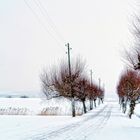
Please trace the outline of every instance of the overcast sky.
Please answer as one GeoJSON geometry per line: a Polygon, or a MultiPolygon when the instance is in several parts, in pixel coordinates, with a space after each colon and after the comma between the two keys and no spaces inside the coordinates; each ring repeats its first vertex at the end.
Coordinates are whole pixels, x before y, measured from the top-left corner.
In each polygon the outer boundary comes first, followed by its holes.
{"type": "Polygon", "coordinates": [[[129,41],[129,33],[128,29],[135,4],[134,0],[24,0],[0,0],[0,91],[17,91],[40,90],[40,81],[39,76],[43,67],[48,67],[52,64],[56,63],[62,58],[67,59],[65,43],[69,42],[72,48],[71,55],[73,57],[79,55],[86,59],[88,67],[87,72],[91,69],[93,70],[93,78],[96,82],[100,77],[102,82],[101,84],[105,83],[106,91],[108,93],[115,93],[115,88],[118,77],[124,65],[121,60],[121,52],[125,43],[129,41]],[[39,4],[43,4],[43,7],[39,8],[39,4]]]}

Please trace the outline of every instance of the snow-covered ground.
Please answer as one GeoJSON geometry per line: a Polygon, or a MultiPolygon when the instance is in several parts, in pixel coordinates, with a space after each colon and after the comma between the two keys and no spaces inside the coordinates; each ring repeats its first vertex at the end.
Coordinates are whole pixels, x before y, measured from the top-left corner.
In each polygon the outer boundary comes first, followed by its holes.
{"type": "MultiPolygon", "coordinates": [[[[71,104],[70,100],[63,98],[56,98],[49,100],[44,99],[46,98],[0,98],[0,115],[42,115],[71,115],[71,104]]],[[[81,102],[76,101],[76,113],[80,115],[83,113],[83,109],[82,104],[81,102]]],[[[86,105],[89,109],[89,101],[87,101],[86,105]]]]}
{"type": "Polygon", "coordinates": [[[1,115],[0,118],[1,123],[0,124],[0,139],[5,140],[104,140],[102,139],[109,140],[131,140],[136,138],[137,140],[140,136],[140,118],[134,115],[131,120],[127,117],[127,114],[122,114],[119,107],[118,102],[108,100],[108,101],[103,104],[100,106],[84,115],[73,118],[70,116],[11,116],[1,115]]]}

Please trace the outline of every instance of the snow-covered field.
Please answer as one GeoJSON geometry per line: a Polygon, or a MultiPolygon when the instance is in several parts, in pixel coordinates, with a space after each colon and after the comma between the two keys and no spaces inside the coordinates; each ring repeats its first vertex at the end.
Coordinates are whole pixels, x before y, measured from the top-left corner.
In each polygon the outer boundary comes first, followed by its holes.
{"type": "MultiPolygon", "coordinates": [[[[70,100],[64,99],[66,98],[56,98],[49,100],[44,99],[46,98],[0,98],[0,115],[71,115],[71,104],[70,100]]],[[[83,114],[83,110],[82,103],[77,101],[76,104],[76,113],[79,115],[83,114]]],[[[86,105],[88,108],[89,110],[89,100],[88,102],[87,100],[86,105]]]]}
{"type": "MultiPolygon", "coordinates": [[[[140,118],[134,115],[131,120],[127,117],[127,114],[122,114],[119,107],[118,102],[108,100],[103,104],[99,106],[95,109],[82,116],[78,116],[75,118],[70,117],[72,116],[37,116],[33,115],[28,116],[12,115],[1,115],[0,118],[1,121],[0,126],[0,139],[5,140],[104,140],[102,139],[109,140],[131,140],[136,138],[137,140],[140,136],[140,118]]],[[[138,111],[139,105],[138,104],[136,111],[137,109],[138,111]]]]}

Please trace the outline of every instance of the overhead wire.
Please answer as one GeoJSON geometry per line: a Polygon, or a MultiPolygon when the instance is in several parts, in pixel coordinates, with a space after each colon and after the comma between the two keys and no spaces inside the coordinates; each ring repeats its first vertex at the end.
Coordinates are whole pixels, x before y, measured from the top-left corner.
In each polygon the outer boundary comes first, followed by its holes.
{"type": "Polygon", "coordinates": [[[55,36],[51,33],[45,25],[41,20],[41,19],[38,15],[30,5],[27,1],[28,0],[24,0],[24,1],[26,5],[34,15],[40,24],[49,35],[54,39],[61,49],[63,49],[64,52],[64,49],[61,44],[61,43],[64,45],[62,42],[60,43],[61,42],[57,40],[55,36]]]}
{"type": "Polygon", "coordinates": [[[62,35],[59,31],[57,27],[49,15],[48,11],[47,10],[41,2],[40,0],[34,0],[34,1],[38,7],[39,7],[40,11],[46,20],[49,24],[51,28],[52,28],[59,38],[61,40],[63,41],[61,42],[65,42],[64,36],[62,36],[62,35]]]}

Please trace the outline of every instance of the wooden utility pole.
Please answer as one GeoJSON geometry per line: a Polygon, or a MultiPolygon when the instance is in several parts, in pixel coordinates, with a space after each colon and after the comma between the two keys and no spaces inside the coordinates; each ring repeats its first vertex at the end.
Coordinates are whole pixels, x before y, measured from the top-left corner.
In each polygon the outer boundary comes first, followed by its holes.
{"type": "Polygon", "coordinates": [[[69,90],[71,97],[72,95],[72,116],[75,117],[75,102],[72,88],[71,74],[71,62],[70,55],[70,51],[71,47],[70,49],[69,44],[68,42],[66,45],[67,47],[67,49],[68,53],[67,51],[68,57],[68,61],[69,75],[69,80],[70,88],[70,92],[69,90]]]}
{"type": "Polygon", "coordinates": [[[71,63],[70,54],[70,50],[69,43],[67,43],[68,55],[68,62],[69,72],[70,82],[71,84],[71,63]]]}
{"type": "MultiPolygon", "coordinates": [[[[91,98],[90,100],[90,110],[94,109],[93,108],[93,102],[91,98]]],[[[92,87],[92,75],[93,73],[91,69],[90,72],[91,82],[90,83],[92,87]]]]}
{"type": "Polygon", "coordinates": [[[90,70],[90,74],[91,80],[91,86],[92,84],[92,74],[93,74],[92,70],[90,70]]]}
{"type": "MultiPolygon", "coordinates": [[[[99,80],[99,92],[100,92],[100,89],[101,88],[100,85],[101,85],[101,79],[99,78],[98,80],[99,80]]],[[[99,99],[98,99],[98,105],[100,105],[100,97],[99,97],[99,99]]],[[[100,94],[100,93],[99,93],[100,94]]],[[[99,95],[100,96],[100,95],[99,95]]]]}
{"type": "Polygon", "coordinates": [[[99,79],[99,89],[100,91],[101,80],[99,77],[98,81],[99,79]]]}

